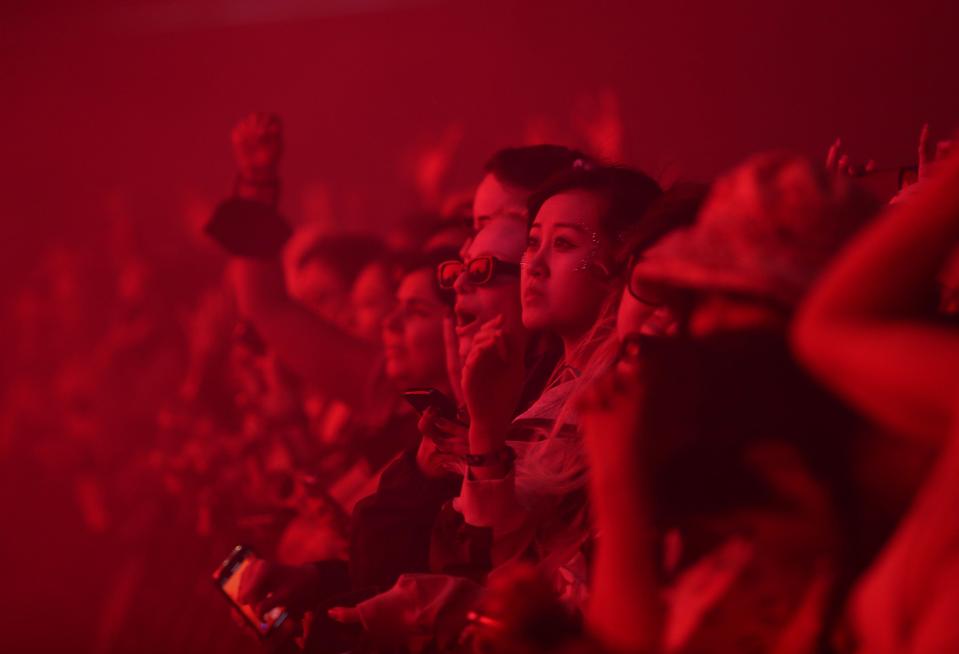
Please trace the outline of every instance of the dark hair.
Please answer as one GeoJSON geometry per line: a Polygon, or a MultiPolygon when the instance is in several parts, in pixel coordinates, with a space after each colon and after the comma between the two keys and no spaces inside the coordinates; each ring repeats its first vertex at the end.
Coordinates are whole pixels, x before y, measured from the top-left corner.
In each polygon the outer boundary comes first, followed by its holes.
{"type": "Polygon", "coordinates": [[[352,284],[361,271],[372,262],[384,259],[387,255],[387,249],[382,240],[373,235],[353,233],[354,234],[335,234],[322,237],[303,251],[296,261],[296,268],[302,268],[315,260],[328,264],[343,278],[347,285],[352,284]]]}
{"type": "Polygon", "coordinates": [[[594,165],[587,162],[552,178],[531,195],[528,204],[530,226],[543,204],[551,197],[567,191],[581,190],[596,194],[604,200],[606,205],[600,218],[600,230],[619,245],[614,249],[619,251],[622,243],[627,242],[634,231],[644,226],[640,219],[663,194],[657,182],[644,173],[624,166],[606,165],[594,165]]]}
{"type": "Polygon", "coordinates": [[[506,148],[495,153],[485,164],[484,171],[493,175],[502,183],[532,191],[538,188],[553,176],[572,169],[576,161],[591,161],[588,157],[581,152],[557,145],[541,144],[541,145],[506,148]]]}
{"type": "Polygon", "coordinates": [[[639,255],[652,246],[668,233],[676,229],[687,227],[693,224],[708,193],[710,187],[706,184],[694,183],[679,183],[662,193],[646,211],[640,224],[631,230],[621,247],[614,255],[617,264],[626,265],[630,258],[639,255]]]}
{"type": "Polygon", "coordinates": [[[458,250],[446,247],[433,249],[425,252],[410,253],[398,259],[398,266],[400,277],[422,270],[430,270],[433,288],[438,298],[444,303],[452,307],[455,302],[455,293],[451,290],[440,288],[435,272],[439,264],[445,261],[455,260],[459,258],[458,250]]]}

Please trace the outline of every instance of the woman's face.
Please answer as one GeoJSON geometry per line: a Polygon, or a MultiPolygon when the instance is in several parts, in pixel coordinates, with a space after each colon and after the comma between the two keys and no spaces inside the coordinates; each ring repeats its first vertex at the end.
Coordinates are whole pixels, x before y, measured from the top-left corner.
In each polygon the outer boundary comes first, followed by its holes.
{"type": "Polygon", "coordinates": [[[387,375],[401,388],[416,386],[442,386],[446,378],[443,320],[449,313],[449,308],[441,302],[434,288],[434,270],[421,269],[408,274],[401,281],[396,293],[396,305],[383,322],[383,336],[387,375]]]}
{"type": "Polygon", "coordinates": [[[392,308],[394,295],[389,272],[382,263],[375,262],[363,269],[354,282],[351,295],[352,307],[353,330],[355,334],[366,340],[374,342],[380,337],[384,318],[392,308]]]}
{"type": "MultiPolygon", "coordinates": [[[[486,284],[477,286],[470,283],[464,274],[459,276],[454,285],[456,300],[454,313],[456,321],[455,331],[458,337],[460,357],[465,357],[469,352],[473,338],[484,323],[500,315],[504,317],[504,326],[510,330],[522,329],[519,282],[518,276],[503,275],[496,276],[486,284]]],[[[463,252],[464,263],[485,256],[493,256],[508,263],[519,264],[527,238],[525,226],[515,220],[492,219],[463,252]]]]}
{"type": "Polygon", "coordinates": [[[318,316],[342,326],[348,325],[350,311],[349,288],[341,276],[336,270],[321,259],[314,259],[299,267],[290,279],[290,295],[306,306],[318,316]]]}
{"type": "Polygon", "coordinates": [[[526,328],[551,330],[563,337],[577,337],[585,334],[596,320],[611,288],[608,270],[609,240],[599,233],[603,200],[588,191],[572,190],[552,196],[543,203],[529,232],[521,280],[522,318],[526,328]]]}

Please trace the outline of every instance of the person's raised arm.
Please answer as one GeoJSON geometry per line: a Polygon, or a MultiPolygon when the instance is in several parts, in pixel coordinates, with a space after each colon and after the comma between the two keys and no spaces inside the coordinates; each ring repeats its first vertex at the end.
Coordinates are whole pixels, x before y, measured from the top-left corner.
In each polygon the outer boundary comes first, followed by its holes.
{"type": "Polygon", "coordinates": [[[940,443],[947,432],[955,399],[959,394],[959,343],[954,330],[939,325],[933,320],[938,276],[959,242],[959,153],[942,161],[935,175],[925,179],[908,200],[892,206],[848,247],[827,270],[799,312],[792,332],[797,355],[828,385],[880,423],[900,433],[932,443],[940,443]]]}
{"type": "Polygon", "coordinates": [[[643,402],[642,382],[634,360],[625,360],[601,378],[580,398],[579,407],[590,468],[590,499],[598,533],[587,624],[594,636],[614,651],[656,652],[661,649],[666,621],[666,611],[657,574],[659,539],[651,515],[649,483],[640,431],[640,418],[643,402]]]}
{"type": "Polygon", "coordinates": [[[367,389],[370,372],[376,364],[379,354],[376,347],[343,331],[337,326],[321,318],[290,297],[286,287],[280,252],[290,234],[289,228],[275,210],[279,195],[278,167],[283,148],[281,125],[277,116],[257,112],[241,121],[233,131],[232,138],[238,169],[234,197],[220,205],[207,227],[207,232],[231,254],[231,275],[240,311],[252,322],[281,361],[289,368],[330,396],[355,404],[361,401],[367,389]]]}
{"type": "Polygon", "coordinates": [[[231,274],[240,311],[251,320],[271,348],[286,367],[317,387],[325,394],[355,405],[361,402],[367,391],[371,373],[377,363],[379,354],[375,347],[362,340],[344,332],[337,326],[319,317],[289,296],[285,287],[283,270],[279,261],[264,261],[249,259],[239,259],[231,263],[231,274]]]}

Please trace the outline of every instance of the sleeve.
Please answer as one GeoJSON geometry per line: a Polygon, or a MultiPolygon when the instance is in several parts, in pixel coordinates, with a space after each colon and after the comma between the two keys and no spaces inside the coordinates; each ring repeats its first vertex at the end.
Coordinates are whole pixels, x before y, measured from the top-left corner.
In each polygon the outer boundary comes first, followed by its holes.
{"type": "Polygon", "coordinates": [[[461,512],[466,523],[479,527],[488,527],[492,529],[494,537],[498,539],[517,531],[529,520],[529,512],[518,503],[516,492],[515,468],[502,479],[484,480],[472,479],[468,470],[463,482],[459,498],[454,501],[454,507],[461,512]]]}
{"type": "Polygon", "coordinates": [[[440,642],[454,642],[466,623],[466,613],[480,598],[482,588],[470,580],[443,575],[423,574],[405,574],[400,576],[395,585],[387,591],[360,603],[356,607],[364,628],[373,642],[393,645],[436,640],[440,642]]]}
{"type": "Polygon", "coordinates": [[[385,469],[376,492],[358,502],[353,510],[350,549],[350,568],[354,589],[389,588],[402,572],[426,572],[429,568],[430,535],[435,520],[442,506],[456,494],[457,478],[434,479],[423,476],[416,463],[414,449],[407,449],[385,469]]]}
{"type": "Polygon", "coordinates": [[[431,571],[464,576],[481,581],[492,568],[525,556],[532,546],[535,529],[529,512],[518,503],[515,490],[515,472],[511,471],[505,478],[496,480],[477,480],[466,477],[461,488],[460,496],[444,506],[434,524],[430,554],[431,571]]]}

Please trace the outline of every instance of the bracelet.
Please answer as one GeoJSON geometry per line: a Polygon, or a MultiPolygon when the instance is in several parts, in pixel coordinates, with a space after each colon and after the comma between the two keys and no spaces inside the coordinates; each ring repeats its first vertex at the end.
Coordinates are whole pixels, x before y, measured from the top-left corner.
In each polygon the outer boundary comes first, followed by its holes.
{"type": "Polygon", "coordinates": [[[473,467],[490,467],[498,464],[502,464],[508,467],[512,465],[516,458],[516,454],[514,450],[507,445],[496,451],[490,453],[480,454],[473,454],[469,453],[465,455],[465,460],[468,466],[473,467]]]}
{"type": "Polygon", "coordinates": [[[205,233],[233,256],[263,259],[270,259],[279,255],[292,234],[292,230],[289,225],[276,211],[272,206],[253,200],[234,197],[219,204],[204,229],[205,233]]]}

